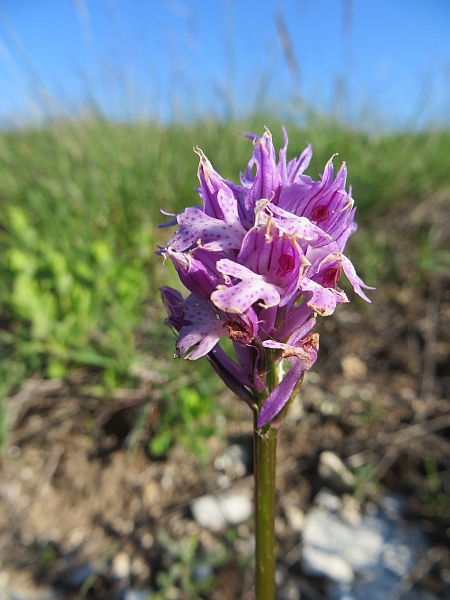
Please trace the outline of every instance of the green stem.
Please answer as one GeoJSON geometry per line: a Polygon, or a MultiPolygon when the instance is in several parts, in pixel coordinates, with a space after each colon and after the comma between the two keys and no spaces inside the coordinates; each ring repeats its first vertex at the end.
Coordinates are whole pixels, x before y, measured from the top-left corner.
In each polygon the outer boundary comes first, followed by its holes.
{"type": "MultiPolygon", "coordinates": [[[[254,411],[254,466],[255,488],[255,600],[275,600],[276,539],[274,522],[275,518],[275,487],[276,465],[276,452],[278,428],[270,424],[260,429],[257,426],[257,411],[254,411]]],[[[278,382],[278,370],[271,361],[267,366],[267,385],[268,393],[274,389],[278,382]]],[[[261,398],[259,404],[260,408],[265,398],[261,398]]]]}
{"type": "Polygon", "coordinates": [[[255,584],[256,600],[275,600],[275,582],[276,546],[274,520],[275,514],[275,488],[277,429],[269,427],[257,430],[255,417],[254,438],[255,510],[255,584]]]}

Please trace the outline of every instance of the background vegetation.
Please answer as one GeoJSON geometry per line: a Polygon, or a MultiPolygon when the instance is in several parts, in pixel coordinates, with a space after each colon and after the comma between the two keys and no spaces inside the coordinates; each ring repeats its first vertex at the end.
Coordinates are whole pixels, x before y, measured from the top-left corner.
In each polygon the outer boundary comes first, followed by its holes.
{"type": "MultiPolygon", "coordinates": [[[[171,237],[172,229],[157,229],[167,218],[159,211],[178,212],[198,202],[194,145],[200,146],[223,176],[236,181],[251,155],[251,143],[238,133],[271,129],[277,149],[282,145],[281,123],[261,114],[242,122],[204,121],[197,123],[164,126],[149,122],[117,123],[97,117],[73,120],[50,120],[41,126],[0,133],[0,393],[0,443],[9,438],[24,449],[28,439],[38,447],[64,448],[62,433],[54,444],[60,422],[48,406],[65,407],[64,389],[74,396],[78,418],[69,447],[81,430],[102,456],[108,443],[134,451],[143,440],[152,468],[165,456],[171,464],[169,450],[179,442],[198,459],[193,469],[205,486],[212,448],[227,433],[226,424],[239,422],[237,404],[217,403],[223,385],[204,361],[173,361],[174,335],[164,324],[165,313],[157,289],[162,285],[179,286],[175,272],[154,251],[171,237]],[[18,420],[26,429],[18,436],[7,420],[6,401],[39,384],[39,379],[60,379],[57,397],[41,407],[38,395],[18,420]],[[30,424],[41,414],[41,438],[30,424]]],[[[338,362],[347,352],[361,356],[375,377],[385,371],[395,397],[395,364],[414,379],[417,396],[401,396],[401,410],[388,410],[372,382],[361,391],[364,406],[351,395],[341,405],[324,401],[316,408],[307,402],[302,427],[331,441],[326,430],[331,414],[344,432],[360,429],[368,447],[379,439],[379,432],[393,432],[406,422],[411,430],[428,417],[438,423],[447,409],[432,396],[445,398],[450,382],[446,374],[450,347],[445,340],[448,317],[440,316],[450,305],[450,231],[448,226],[450,130],[429,129],[422,131],[372,133],[312,115],[304,126],[285,121],[290,140],[288,158],[298,156],[308,142],[313,144],[314,156],[308,172],[315,179],[336,151],[335,166],[347,161],[360,230],[350,241],[347,252],[366,282],[377,287],[372,308],[350,294],[353,304],[346,315],[368,314],[382,342],[372,344],[370,334],[354,335],[338,327],[331,337],[325,334],[315,375],[324,384],[343,366],[338,362]],[[401,340],[401,355],[393,348],[401,340]]],[[[439,437],[440,453],[421,456],[400,474],[396,470],[402,454],[393,441],[388,454],[382,445],[355,469],[357,499],[377,494],[379,481],[393,489],[414,489],[415,514],[436,521],[438,530],[449,525],[447,441],[439,437]],[[386,455],[393,457],[384,472],[386,455]]],[[[199,598],[200,585],[192,583],[199,553],[198,539],[192,536],[177,545],[168,538],[158,540],[158,557],[165,547],[172,557],[164,570],[154,558],[158,597],[165,598],[176,581],[187,598],[199,598]]],[[[55,569],[57,552],[46,544],[37,564],[51,562],[55,569]]],[[[291,456],[299,425],[285,430],[291,456]]],[[[225,569],[230,556],[221,553],[216,562],[225,569]]],[[[321,326],[333,331],[338,315],[321,326]]],[[[213,591],[215,583],[208,579],[204,586],[213,591]]],[[[202,493],[198,482],[190,494],[202,493]]],[[[314,456],[310,456],[312,473],[315,469],[314,456]]],[[[303,457],[304,446],[295,449],[303,457]]]]}
{"type": "MultiPolygon", "coordinates": [[[[77,378],[81,370],[83,382],[96,388],[96,393],[111,398],[118,387],[134,387],[140,368],[150,368],[162,373],[167,381],[198,372],[198,365],[172,367],[173,335],[164,325],[158,290],[162,284],[178,285],[172,271],[154,253],[158,245],[164,245],[172,231],[156,227],[167,219],[158,211],[176,212],[199,201],[195,192],[197,159],[191,148],[198,143],[224,177],[236,180],[251,154],[251,142],[237,134],[247,131],[260,133],[265,125],[271,129],[277,148],[282,144],[281,123],[260,115],[243,122],[224,123],[214,120],[187,125],[160,126],[154,123],[115,123],[98,117],[72,121],[55,119],[42,126],[0,134],[0,193],[2,204],[0,219],[0,366],[3,397],[33,373],[48,378],[77,378]]],[[[301,130],[293,123],[285,123],[290,136],[289,157],[297,155],[311,141],[315,154],[308,172],[315,178],[331,155],[339,151],[335,166],[343,159],[349,164],[349,178],[358,207],[357,219],[364,232],[350,241],[349,253],[367,282],[378,287],[399,277],[399,270],[414,283],[425,285],[430,270],[449,269],[449,253],[436,246],[436,235],[429,234],[434,223],[409,218],[434,194],[450,185],[448,164],[450,132],[443,130],[372,134],[313,116],[301,130]],[[405,255],[394,251],[406,238],[413,240],[405,265],[405,255]]],[[[185,414],[163,420],[170,429],[179,420],[189,419],[185,414]]],[[[167,433],[154,447],[163,449],[172,435],[167,433]]]]}

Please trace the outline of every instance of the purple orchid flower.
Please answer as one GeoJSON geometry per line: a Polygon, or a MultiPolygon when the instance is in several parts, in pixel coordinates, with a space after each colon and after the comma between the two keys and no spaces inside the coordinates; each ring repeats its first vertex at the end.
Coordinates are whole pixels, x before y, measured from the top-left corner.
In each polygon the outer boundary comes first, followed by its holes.
{"type": "Polygon", "coordinates": [[[169,315],[166,321],[178,335],[176,345],[177,355],[193,361],[205,355],[225,383],[258,413],[258,427],[263,427],[276,419],[297,388],[305,372],[316,362],[318,347],[318,334],[312,332],[316,314],[323,316],[331,315],[338,304],[348,302],[347,296],[337,285],[343,272],[359,296],[370,302],[362,289],[369,289],[358,276],[351,262],[343,253],[347,240],[356,230],[354,202],[346,187],[347,171],[344,163],[335,176],[331,158],[318,182],[304,175],[312,156],[311,145],[299,157],[287,162],[288,137],[283,127],[284,143],[277,159],[270,132],[266,131],[261,137],[245,134],[254,143],[253,155],[238,184],[223,180],[200,149],[196,150],[200,158],[198,173],[202,206],[187,208],[169,224],[178,224],[178,230],[160,254],[172,261],[182,282],[191,293],[185,301],[177,290],[164,287],[161,291],[169,315]],[[280,369],[283,362],[290,367],[273,391],[266,387],[267,368],[280,369]],[[235,361],[219,345],[223,338],[229,338],[234,346],[235,361]]]}

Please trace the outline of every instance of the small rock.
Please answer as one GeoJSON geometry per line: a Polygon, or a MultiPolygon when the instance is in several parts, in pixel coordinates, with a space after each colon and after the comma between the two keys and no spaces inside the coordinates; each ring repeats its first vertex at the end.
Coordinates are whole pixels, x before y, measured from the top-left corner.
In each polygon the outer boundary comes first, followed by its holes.
{"type": "Polygon", "coordinates": [[[154,538],[150,532],[145,532],[142,536],[140,541],[141,545],[144,550],[147,550],[153,546],[154,542],[154,538]]]}
{"type": "Polygon", "coordinates": [[[64,544],[64,550],[67,552],[73,551],[84,541],[86,533],[83,527],[77,527],[69,532],[65,539],[64,544]]]}
{"type": "Polygon", "coordinates": [[[307,513],[303,530],[304,552],[308,552],[310,548],[326,554],[335,555],[345,561],[355,570],[369,570],[375,566],[381,555],[384,541],[380,528],[382,524],[372,518],[367,518],[358,526],[350,525],[342,520],[336,513],[330,513],[320,508],[313,508],[307,513]]]}
{"type": "Polygon", "coordinates": [[[128,554],[124,552],[119,552],[114,558],[112,562],[111,569],[111,573],[114,578],[119,579],[124,579],[129,577],[130,573],[131,562],[128,554]]]}
{"type": "Polygon", "coordinates": [[[211,495],[207,495],[196,499],[191,504],[191,510],[194,518],[198,525],[211,531],[217,532],[225,528],[226,524],[225,518],[223,515],[217,498],[211,495]]]}
{"type": "Polygon", "coordinates": [[[231,444],[226,451],[215,459],[214,466],[217,471],[222,471],[230,481],[244,477],[246,474],[250,459],[248,449],[239,444],[231,444]]]}
{"type": "Polygon", "coordinates": [[[305,520],[305,515],[303,511],[293,504],[287,502],[283,504],[285,516],[288,524],[291,529],[296,532],[301,532],[303,528],[305,520]]]}
{"type": "Polygon", "coordinates": [[[354,573],[350,564],[345,560],[339,556],[319,549],[309,545],[304,548],[302,559],[302,565],[305,571],[309,574],[317,576],[324,576],[333,581],[344,583],[351,583],[354,579],[354,573]]]}
{"type": "Polygon", "coordinates": [[[227,524],[237,525],[247,520],[252,514],[252,501],[246,494],[240,493],[232,493],[218,496],[207,495],[196,499],[191,503],[191,508],[194,518],[199,525],[211,531],[217,532],[225,528],[227,524]]]}
{"type": "MultiPolygon", "coordinates": [[[[320,494],[325,501],[318,507],[314,507],[307,513],[303,530],[303,548],[302,565],[306,572],[327,577],[330,581],[327,586],[328,596],[334,600],[385,600],[401,591],[404,582],[409,580],[417,565],[418,558],[426,554],[427,546],[424,536],[418,527],[411,525],[407,526],[400,520],[392,520],[392,516],[400,513],[403,501],[401,497],[386,496],[381,502],[382,506],[381,510],[372,509],[371,514],[365,514],[357,518],[343,519],[344,513],[351,508],[352,501],[351,497],[343,497],[340,510],[336,510],[336,504],[331,501],[338,498],[329,492],[320,494]],[[356,576],[351,577],[350,569],[356,576]],[[331,510],[324,506],[331,505],[331,510]]],[[[424,590],[417,590],[413,587],[400,595],[406,600],[425,600],[424,590]]],[[[350,512],[355,512],[355,505],[350,512]]]]}
{"type": "Polygon", "coordinates": [[[275,576],[275,582],[277,587],[281,587],[282,584],[286,581],[287,575],[287,570],[280,566],[278,564],[276,569],[275,576]]]}
{"type": "Polygon", "coordinates": [[[233,493],[220,496],[218,499],[222,513],[228,524],[235,525],[242,523],[251,517],[253,510],[252,501],[246,494],[240,493],[233,493]]]}
{"type": "Polygon", "coordinates": [[[355,484],[355,480],[353,475],[346,467],[338,456],[332,452],[328,451],[321,452],[319,459],[318,473],[322,480],[330,487],[339,493],[349,492],[353,490],[355,484]]]}
{"type": "Polygon", "coordinates": [[[277,593],[277,600],[300,600],[301,594],[298,584],[290,577],[280,588],[277,593]]]}
{"type": "Polygon", "coordinates": [[[345,494],[342,499],[342,507],[340,511],[340,515],[344,521],[352,525],[359,525],[362,519],[361,514],[360,505],[358,501],[352,496],[348,494],[345,494]]]}
{"type": "Polygon", "coordinates": [[[149,480],[143,487],[142,492],[144,503],[148,506],[150,506],[156,502],[161,498],[161,490],[159,484],[153,480],[149,480]]]}
{"type": "Polygon", "coordinates": [[[172,489],[174,484],[173,477],[169,474],[164,474],[161,479],[161,487],[164,491],[168,491],[172,489]]]}
{"type": "Polygon", "coordinates": [[[323,489],[315,496],[315,504],[318,506],[331,513],[339,511],[342,507],[342,502],[340,498],[334,493],[327,489],[323,489]]]}
{"type": "Polygon", "coordinates": [[[345,378],[351,380],[360,381],[365,379],[367,375],[367,365],[361,360],[357,357],[353,355],[348,355],[343,357],[341,361],[341,367],[345,378]]]}
{"type": "Polygon", "coordinates": [[[152,596],[150,590],[143,590],[132,588],[124,591],[120,596],[120,600],[150,600],[152,596]]]}
{"type": "Polygon", "coordinates": [[[134,575],[142,578],[150,576],[150,569],[146,562],[140,557],[135,557],[131,563],[131,573],[134,575]]]}

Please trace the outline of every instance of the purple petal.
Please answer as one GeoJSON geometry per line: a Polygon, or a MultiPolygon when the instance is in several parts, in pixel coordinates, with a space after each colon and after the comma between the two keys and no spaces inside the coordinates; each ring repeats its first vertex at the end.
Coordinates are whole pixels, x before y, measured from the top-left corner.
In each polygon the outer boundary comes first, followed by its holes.
{"type": "Polygon", "coordinates": [[[284,232],[306,241],[331,240],[331,237],[324,232],[321,228],[314,224],[307,217],[299,217],[279,207],[269,203],[268,210],[273,212],[280,219],[275,219],[279,227],[284,232]]]}
{"type": "Polygon", "coordinates": [[[193,324],[202,324],[215,323],[217,320],[216,312],[214,307],[210,300],[205,300],[197,298],[195,295],[191,294],[184,302],[182,306],[185,318],[193,324]]]}
{"type": "Polygon", "coordinates": [[[310,163],[313,153],[311,144],[309,144],[305,150],[301,154],[299,158],[295,158],[288,163],[286,170],[287,177],[287,181],[291,183],[295,183],[306,169],[307,169],[310,163]]]}
{"type": "Polygon", "coordinates": [[[163,224],[158,224],[158,228],[166,228],[177,225],[177,214],[167,212],[160,208],[160,212],[166,216],[169,216],[173,218],[168,222],[163,224]]]}
{"type": "Polygon", "coordinates": [[[200,157],[200,161],[198,169],[198,176],[200,183],[200,194],[203,201],[203,210],[205,214],[214,218],[222,220],[224,216],[222,209],[218,200],[218,194],[222,192],[233,194],[223,179],[214,169],[208,159],[198,147],[195,150],[200,157]]]}
{"type": "Polygon", "coordinates": [[[278,305],[280,301],[280,294],[276,286],[266,282],[262,279],[256,279],[252,278],[241,282],[236,285],[222,289],[216,290],[211,296],[211,301],[220,309],[226,312],[241,314],[248,310],[257,300],[262,300],[264,304],[260,305],[266,308],[278,305]]]}
{"type": "Polygon", "coordinates": [[[253,409],[256,405],[254,395],[244,386],[253,387],[243,376],[235,362],[229,357],[226,354],[220,346],[217,346],[208,353],[207,358],[213,368],[226,385],[240,398],[244,401],[253,409]]]}
{"type": "Polygon", "coordinates": [[[280,341],[285,339],[302,327],[304,323],[308,320],[312,313],[312,309],[305,302],[298,307],[293,307],[289,312],[283,321],[279,329],[276,333],[276,339],[280,341]]]}
{"type": "Polygon", "coordinates": [[[283,186],[296,182],[296,181],[308,167],[312,156],[312,148],[310,143],[302,153],[299,158],[294,158],[287,164],[287,149],[289,141],[286,129],[282,127],[284,142],[284,147],[279,152],[279,158],[278,169],[283,186]]]}
{"type": "Polygon", "coordinates": [[[216,267],[219,272],[225,275],[236,277],[243,280],[252,279],[258,280],[262,280],[262,276],[255,273],[244,265],[234,262],[228,259],[222,259],[216,262],[216,267]]]}
{"type": "Polygon", "coordinates": [[[264,371],[264,378],[265,376],[263,362],[265,358],[263,355],[262,349],[254,345],[252,346],[245,346],[235,343],[233,344],[237,359],[243,370],[252,381],[254,389],[259,392],[262,393],[266,391],[266,387],[261,378],[261,375],[264,371]]]}
{"type": "Polygon", "coordinates": [[[160,288],[162,300],[168,312],[169,316],[178,317],[182,317],[183,315],[181,305],[183,302],[183,298],[181,294],[178,290],[166,286],[160,288]]]}
{"type": "Polygon", "coordinates": [[[241,223],[239,216],[238,208],[238,204],[237,200],[234,195],[230,189],[220,189],[217,196],[218,203],[222,211],[224,220],[227,224],[233,225],[245,235],[246,232],[241,223]]]}
{"type": "Polygon", "coordinates": [[[182,307],[183,303],[183,299],[180,292],[167,286],[162,286],[160,290],[163,303],[165,305],[168,315],[165,321],[167,325],[171,327],[175,333],[179,333],[182,327],[186,325],[187,323],[184,317],[184,313],[182,307]]]}
{"type": "Polygon", "coordinates": [[[314,326],[316,321],[313,317],[304,327],[303,329],[306,335],[300,339],[300,335],[295,335],[286,343],[277,342],[273,340],[267,340],[263,342],[263,346],[267,348],[283,350],[282,357],[289,359],[293,357],[299,359],[302,364],[302,370],[309,370],[317,359],[317,355],[319,343],[319,334],[315,333],[309,333],[314,326]]]}
{"type": "Polygon", "coordinates": [[[263,198],[269,199],[276,198],[279,193],[281,183],[281,179],[277,169],[275,153],[270,132],[266,131],[262,137],[254,141],[254,148],[253,159],[257,166],[257,172],[253,183],[245,199],[245,208],[252,211],[255,207],[257,201],[263,198]]]}
{"type": "Polygon", "coordinates": [[[216,320],[216,323],[211,323],[197,324],[183,327],[177,340],[176,345],[178,355],[190,360],[196,360],[201,357],[206,355],[217,344],[221,337],[225,336],[226,332],[221,321],[216,320]],[[196,347],[187,354],[186,354],[194,345],[196,347]]]}
{"type": "Polygon", "coordinates": [[[262,340],[266,339],[271,338],[276,334],[275,324],[277,320],[277,317],[280,318],[282,314],[279,314],[280,309],[277,305],[266,309],[262,308],[259,312],[259,322],[262,326],[259,330],[259,336],[262,340]]]}
{"type": "Polygon", "coordinates": [[[300,285],[300,290],[312,292],[311,297],[307,301],[307,305],[315,312],[316,312],[322,316],[327,316],[333,313],[337,304],[349,302],[344,292],[335,290],[334,288],[326,288],[308,278],[304,278],[300,285]]]}
{"type": "Polygon", "coordinates": [[[257,425],[259,429],[272,420],[280,411],[289,400],[297,385],[304,370],[302,361],[296,357],[289,359],[291,366],[289,371],[282,380],[269,395],[263,404],[259,413],[257,425]]]}
{"type": "Polygon", "coordinates": [[[375,288],[368,286],[359,278],[353,265],[349,259],[345,256],[341,255],[342,259],[343,269],[345,274],[352,285],[355,292],[362,298],[367,302],[371,303],[371,301],[364,293],[361,288],[369,289],[370,290],[374,290],[375,288]]]}
{"type": "Polygon", "coordinates": [[[164,252],[165,256],[171,260],[175,267],[181,281],[189,291],[201,299],[208,300],[211,294],[216,288],[219,283],[220,275],[215,267],[216,259],[217,254],[198,248],[188,253],[174,252],[171,248],[167,248],[164,252]]]}
{"type": "Polygon", "coordinates": [[[280,306],[284,306],[298,287],[299,280],[303,277],[309,263],[305,258],[302,250],[292,236],[286,235],[279,229],[274,219],[269,219],[265,226],[256,226],[247,233],[237,260],[255,273],[264,277],[265,281],[275,286],[281,295],[280,306]]]}
{"type": "Polygon", "coordinates": [[[314,316],[307,321],[300,327],[294,331],[292,333],[289,338],[287,343],[292,346],[292,345],[296,346],[300,344],[307,334],[312,330],[315,325],[316,320],[314,316]]]}
{"type": "Polygon", "coordinates": [[[259,328],[259,322],[256,313],[253,308],[249,308],[244,314],[228,313],[221,314],[221,320],[229,338],[240,345],[250,345],[257,333],[259,328]]]}
{"type": "Polygon", "coordinates": [[[291,356],[295,355],[298,358],[302,360],[309,360],[309,355],[304,351],[303,351],[301,347],[297,347],[292,345],[280,342],[277,342],[273,340],[267,340],[262,343],[265,348],[286,350],[291,352],[291,356]]]}
{"type": "Polygon", "coordinates": [[[223,220],[216,219],[205,214],[200,208],[192,207],[187,209],[178,216],[179,229],[175,234],[173,239],[169,242],[168,247],[177,252],[181,252],[191,248],[199,243],[205,248],[216,251],[240,248],[246,231],[239,225],[225,223],[223,220]]]}
{"type": "Polygon", "coordinates": [[[286,185],[288,183],[287,168],[287,149],[289,141],[288,137],[287,132],[284,126],[282,128],[284,142],[284,146],[280,149],[279,154],[278,171],[281,179],[282,185],[286,185]]]}
{"type": "Polygon", "coordinates": [[[211,296],[211,300],[217,307],[226,312],[241,314],[249,309],[257,300],[261,299],[265,302],[264,308],[278,305],[280,301],[280,291],[275,285],[266,282],[262,276],[255,273],[246,267],[227,259],[222,259],[217,262],[216,266],[217,270],[225,275],[242,279],[242,282],[233,286],[216,290],[211,296]]]}
{"type": "MultiPolygon", "coordinates": [[[[309,333],[295,345],[276,342],[268,340],[262,344],[266,347],[282,349],[284,358],[291,364],[291,368],[281,381],[269,395],[263,404],[258,417],[258,427],[264,426],[275,417],[291,397],[304,371],[310,369],[316,360],[319,343],[319,337],[317,333],[309,333]]],[[[312,323],[308,324],[306,328],[313,326],[315,320],[311,319],[312,323]]]]}

